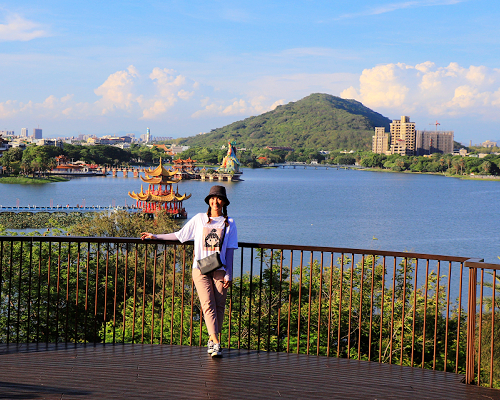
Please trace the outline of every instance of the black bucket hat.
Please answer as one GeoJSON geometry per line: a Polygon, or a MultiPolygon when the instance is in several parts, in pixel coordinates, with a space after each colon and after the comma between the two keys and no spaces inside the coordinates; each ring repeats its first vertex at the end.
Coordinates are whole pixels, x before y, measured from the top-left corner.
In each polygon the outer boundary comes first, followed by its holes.
{"type": "Polygon", "coordinates": [[[213,186],[212,186],[208,195],[205,199],[205,203],[209,204],[209,199],[214,196],[221,198],[226,202],[226,206],[230,204],[230,202],[227,197],[226,194],[226,190],[224,186],[217,185],[213,186]]]}

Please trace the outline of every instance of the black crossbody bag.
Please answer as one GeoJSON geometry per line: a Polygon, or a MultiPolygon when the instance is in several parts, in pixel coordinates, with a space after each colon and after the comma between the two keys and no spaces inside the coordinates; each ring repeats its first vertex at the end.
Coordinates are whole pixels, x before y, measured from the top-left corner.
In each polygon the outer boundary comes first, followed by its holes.
{"type": "MultiPolygon", "coordinates": [[[[220,256],[220,252],[216,252],[202,259],[197,260],[197,265],[203,275],[207,274],[222,267],[223,265],[220,256]]],[[[225,236],[226,227],[224,224],[220,246],[220,250],[222,250],[223,243],[225,236]]]]}

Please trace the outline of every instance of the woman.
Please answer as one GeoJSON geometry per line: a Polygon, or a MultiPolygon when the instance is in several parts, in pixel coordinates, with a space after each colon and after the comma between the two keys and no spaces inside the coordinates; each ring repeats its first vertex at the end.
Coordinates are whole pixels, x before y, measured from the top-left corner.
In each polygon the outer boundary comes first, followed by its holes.
{"type": "Polygon", "coordinates": [[[194,240],[194,257],[192,275],[201,304],[209,336],[208,345],[208,352],[213,357],[219,357],[223,355],[219,339],[219,335],[222,329],[227,291],[232,283],[232,276],[234,249],[238,248],[237,231],[233,219],[227,216],[227,207],[230,203],[226,195],[225,186],[213,186],[205,200],[209,207],[206,214],[200,213],[195,216],[180,230],[174,233],[156,235],[146,232],[141,233],[141,239],[154,239],[187,241],[194,240]],[[218,251],[223,265],[221,268],[203,275],[199,269],[197,261],[202,259],[218,251]]]}

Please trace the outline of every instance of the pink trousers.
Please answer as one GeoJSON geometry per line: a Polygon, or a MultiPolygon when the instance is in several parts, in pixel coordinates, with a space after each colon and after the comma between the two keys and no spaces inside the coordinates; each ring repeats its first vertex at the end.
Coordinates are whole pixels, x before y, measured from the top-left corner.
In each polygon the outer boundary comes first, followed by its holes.
{"type": "Polygon", "coordinates": [[[223,270],[216,270],[203,276],[198,268],[193,268],[192,273],[192,277],[196,287],[201,304],[207,330],[209,335],[215,334],[219,334],[222,330],[227,292],[227,288],[223,288],[224,278],[226,272],[223,270]]]}

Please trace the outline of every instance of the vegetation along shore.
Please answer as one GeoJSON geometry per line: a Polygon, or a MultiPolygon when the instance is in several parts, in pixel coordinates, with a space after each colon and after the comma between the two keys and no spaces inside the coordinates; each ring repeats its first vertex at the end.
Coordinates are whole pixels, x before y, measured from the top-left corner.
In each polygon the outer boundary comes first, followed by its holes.
{"type": "MultiPolygon", "coordinates": [[[[110,145],[83,145],[63,143],[62,147],[29,145],[23,150],[18,147],[9,148],[0,159],[4,173],[12,176],[41,177],[56,166],[55,156],[63,155],[71,160],[77,160],[110,168],[134,165],[144,166],[158,163],[161,157],[165,164],[175,158],[196,160],[196,165],[215,166],[221,163],[227,151],[227,142],[237,142],[238,158],[242,167],[259,168],[275,163],[296,162],[354,165],[398,172],[441,173],[453,176],[500,176],[500,149],[496,147],[485,148],[467,147],[455,142],[454,149],[466,149],[467,156],[462,155],[435,153],[424,156],[410,156],[377,154],[370,151],[374,129],[379,126],[388,129],[390,120],[357,102],[325,94],[316,93],[296,102],[292,102],[258,116],[250,117],[204,134],[176,139],[172,143],[158,142],[154,145],[146,143],[132,143],[129,148],[121,148],[110,145]],[[189,149],[171,156],[161,144],[185,146],[189,149]]],[[[27,181],[17,180],[12,183],[29,183],[49,181],[27,181]]],[[[0,183],[9,183],[12,181],[1,179],[0,183]]]]}

